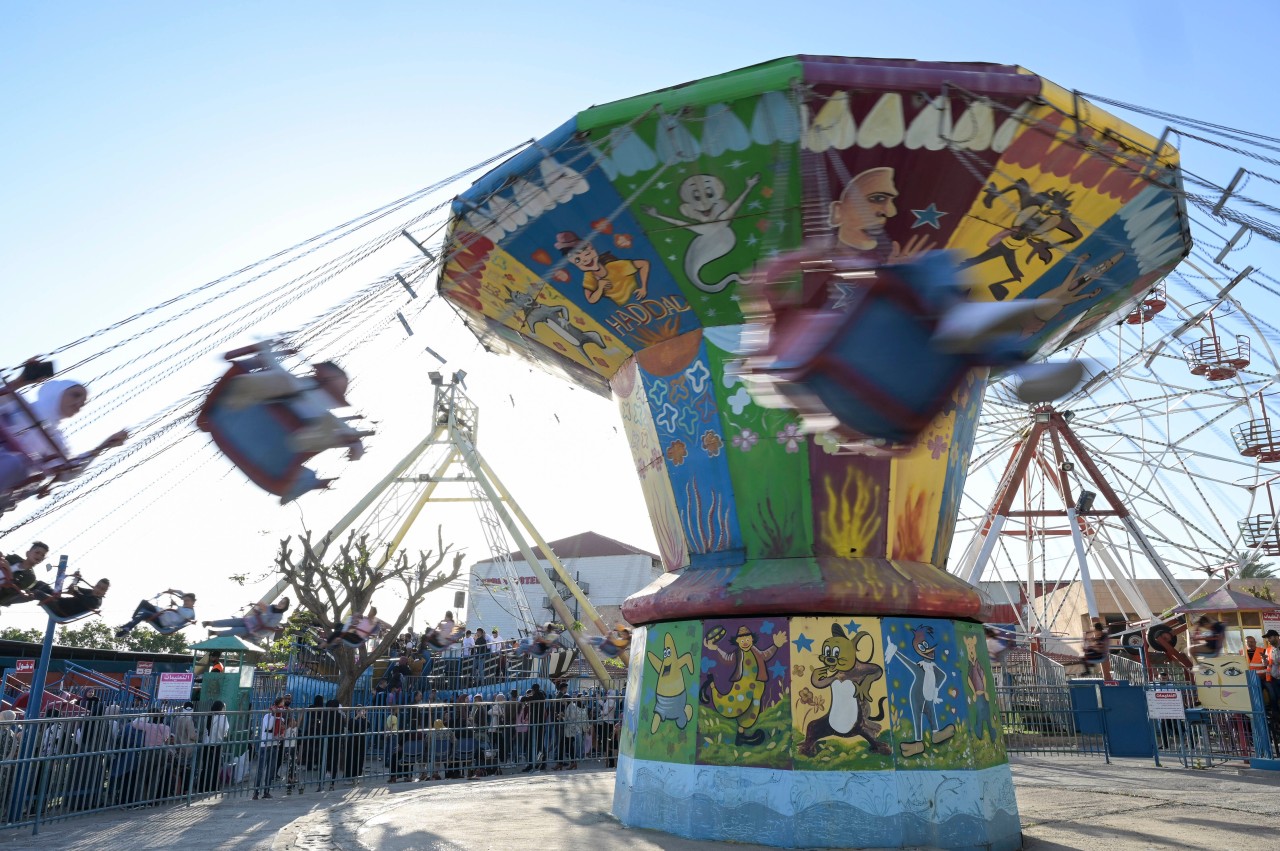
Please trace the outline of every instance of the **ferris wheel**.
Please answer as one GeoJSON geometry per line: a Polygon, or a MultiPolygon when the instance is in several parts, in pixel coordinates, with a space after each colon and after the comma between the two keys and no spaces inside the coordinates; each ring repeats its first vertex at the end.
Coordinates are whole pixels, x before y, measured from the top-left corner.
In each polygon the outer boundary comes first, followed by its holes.
{"type": "Polygon", "coordinates": [[[1070,353],[1089,362],[1089,378],[1072,394],[1047,407],[1021,404],[1005,381],[994,382],[987,393],[952,551],[952,569],[971,582],[998,580],[994,603],[1012,605],[1020,632],[1076,634],[1080,625],[1066,622],[1063,596],[1044,592],[1080,578],[1091,618],[1102,612],[1132,613],[1138,622],[1158,619],[1169,602],[1184,603],[1189,596],[1179,579],[1198,578],[1207,586],[1220,582],[1249,562],[1280,554],[1276,520],[1280,483],[1279,362],[1280,282],[1251,267],[1236,270],[1225,265],[1231,244],[1218,236],[1219,256],[1211,256],[1215,228],[1200,226],[1200,250],[1139,301],[1121,322],[1073,347],[1070,353]],[[1167,588],[1167,594],[1151,594],[1152,579],[1167,588]]]}

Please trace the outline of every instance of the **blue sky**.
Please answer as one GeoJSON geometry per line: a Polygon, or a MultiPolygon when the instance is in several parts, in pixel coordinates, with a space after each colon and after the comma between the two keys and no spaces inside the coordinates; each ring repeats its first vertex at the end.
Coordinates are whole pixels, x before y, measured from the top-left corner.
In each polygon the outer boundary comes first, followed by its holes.
{"type": "MultiPolygon", "coordinates": [[[[967,3],[866,4],[845,1],[808,3],[484,4],[274,2],[197,4],[118,2],[7,3],[0,7],[0,61],[4,204],[0,206],[0,283],[8,306],[4,363],[14,364],[250,262],[552,129],[581,108],[793,53],[1015,63],[1076,89],[1275,135],[1280,130],[1268,85],[1277,12],[1267,3],[967,3]]],[[[300,519],[322,530],[412,442],[419,378],[433,364],[389,337],[388,355],[359,379],[354,394],[362,406],[388,420],[386,437],[337,492],[313,498],[299,509],[280,509],[214,459],[156,504],[137,500],[105,521],[103,505],[84,505],[41,532],[87,571],[114,578],[105,616],[113,623],[165,583],[190,583],[206,601],[201,616],[220,616],[256,595],[223,585],[220,576],[269,563],[275,538],[297,530],[300,519]]],[[[431,308],[419,318],[418,336],[468,370],[487,414],[480,446],[548,539],[593,529],[642,547],[654,544],[613,406],[481,355],[448,311],[431,308]]],[[[469,513],[450,517],[450,536],[481,556],[482,540],[469,513]]],[[[129,421],[126,408],[73,438],[82,447],[129,421]]],[[[35,626],[37,613],[8,609],[0,623],[35,626]]],[[[246,323],[244,341],[282,328],[246,323]]],[[[1225,180],[1220,163],[1187,163],[1225,180]]],[[[25,530],[2,544],[11,552],[25,545],[25,530]]],[[[383,274],[408,255],[402,253],[370,274],[383,274]]],[[[199,381],[217,370],[214,355],[199,381]]]]}

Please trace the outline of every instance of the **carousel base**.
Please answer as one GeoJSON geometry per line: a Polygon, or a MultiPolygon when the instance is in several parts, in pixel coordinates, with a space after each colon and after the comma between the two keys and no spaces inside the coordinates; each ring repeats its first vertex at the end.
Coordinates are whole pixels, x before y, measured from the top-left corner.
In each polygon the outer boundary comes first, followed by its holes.
{"type": "Polygon", "coordinates": [[[612,813],[628,826],[654,829],[689,838],[751,843],[790,848],[891,848],[920,847],[1001,851],[1022,848],[1021,828],[1008,764],[978,770],[791,771],[733,766],[682,765],[620,756],[612,813]]]}

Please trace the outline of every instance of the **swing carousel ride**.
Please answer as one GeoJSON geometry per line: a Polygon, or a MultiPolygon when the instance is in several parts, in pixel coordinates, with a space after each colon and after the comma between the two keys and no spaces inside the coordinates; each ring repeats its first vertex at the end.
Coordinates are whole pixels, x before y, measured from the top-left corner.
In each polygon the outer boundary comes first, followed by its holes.
{"type": "MultiPolygon", "coordinates": [[[[91,505],[99,488],[115,493],[111,507],[73,537],[111,533],[98,525],[124,509],[137,516],[214,459],[285,502],[308,502],[385,430],[383,423],[332,414],[347,405],[346,383],[391,354],[438,370],[446,360],[412,336],[446,303],[489,352],[515,354],[573,385],[617,400],[668,577],[627,602],[632,660],[615,811],[629,824],[774,843],[824,844],[853,824],[882,844],[1012,843],[1018,823],[1002,747],[978,696],[991,674],[979,623],[989,604],[966,581],[1005,580],[1003,588],[1094,577],[1138,621],[1160,618],[1143,599],[1139,579],[1154,578],[1185,600],[1178,579],[1280,554],[1272,471],[1280,461],[1280,430],[1273,425],[1279,283],[1260,269],[1280,236],[1267,166],[1279,140],[1063,89],[1019,67],[795,56],[584,111],[553,132],[227,276],[200,286],[47,353],[61,375],[94,373],[89,415],[72,422],[68,439],[120,408],[138,420],[124,445],[70,471],[64,445],[9,493],[2,527],[38,532],[91,505]],[[946,768],[972,771],[954,813],[916,813],[916,829],[891,818],[915,798],[886,787],[887,813],[852,812],[839,791],[849,782],[892,783],[898,766],[926,799],[946,768]],[[731,827],[720,815],[742,811],[756,769],[786,769],[750,824],[731,827]],[[922,714],[912,687],[931,665],[959,683],[922,714]],[[835,704],[849,684],[854,726],[835,727],[835,704]],[[840,812],[808,827],[795,815],[821,805],[840,812]],[[161,456],[185,461],[145,478],[161,456]]],[[[337,524],[395,544],[457,463],[479,503],[509,507],[481,517],[493,553],[543,544],[475,449],[475,408],[453,395],[465,372],[446,383],[437,372],[430,433],[337,524]]],[[[1018,606],[1020,631],[1055,631],[1053,612],[1018,606]]]]}

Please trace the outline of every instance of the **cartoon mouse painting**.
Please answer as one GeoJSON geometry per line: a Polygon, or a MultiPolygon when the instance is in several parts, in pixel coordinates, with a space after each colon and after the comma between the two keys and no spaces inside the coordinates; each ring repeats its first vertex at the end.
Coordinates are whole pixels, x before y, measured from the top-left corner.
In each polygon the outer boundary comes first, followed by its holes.
{"type": "Polygon", "coordinates": [[[867,632],[857,632],[851,638],[839,624],[832,623],[831,636],[824,641],[819,656],[822,664],[813,669],[810,681],[815,688],[830,688],[831,707],[828,713],[811,721],[806,728],[806,735],[798,750],[803,756],[813,756],[820,740],[833,736],[844,738],[862,737],[874,753],[889,754],[892,748],[876,739],[882,729],[877,722],[884,718],[886,697],[882,696],[876,714],[869,714],[872,701],[870,692],[872,684],[884,676],[884,669],[873,662],[875,639],[867,632]]]}

